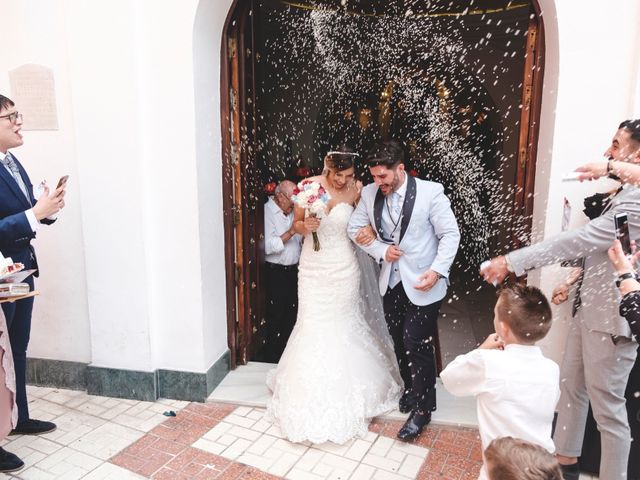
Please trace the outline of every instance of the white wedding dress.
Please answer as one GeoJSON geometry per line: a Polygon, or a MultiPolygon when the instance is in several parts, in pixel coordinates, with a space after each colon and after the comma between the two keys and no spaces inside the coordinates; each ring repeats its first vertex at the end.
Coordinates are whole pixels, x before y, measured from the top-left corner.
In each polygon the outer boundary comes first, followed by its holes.
{"type": "Polygon", "coordinates": [[[366,299],[361,286],[361,272],[354,245],[348,237],[346,229],[353,207],[345,203],[338,203],[321,221],[318,233],[321,249],[315,252],[310,234],[304,241],[299,266],[299,304],[297,321],[277,368],[268,373],[267,383],[273,394],[267,409],[267,418],[276,423],[287,438],[294,442],[309,441],[315,443],[330,441],[341,444],[356,436],[365,436],[370,419],[396,408],[401,391],[401,381],[391,340],[381,319],[376,326],[370,325],[372,315],[383,319],[376,277],[365,280],[371,280],[374,298],[366,299]],[[373,312],[367,300],[373,300],[380,308],[373,312]]]}

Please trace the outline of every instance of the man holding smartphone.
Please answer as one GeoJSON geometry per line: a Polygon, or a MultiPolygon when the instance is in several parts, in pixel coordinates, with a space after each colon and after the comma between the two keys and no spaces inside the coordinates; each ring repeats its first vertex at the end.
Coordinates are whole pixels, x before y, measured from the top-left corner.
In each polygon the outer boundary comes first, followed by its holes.
{"type": "MultiPolygon", "coordinates": [[[[584,275],[580,291],[581,305],[573,319],[566,345],[561,371],[561,394],[554,437],[557,455],[566,480],[579,478],[577,459],[581,452],[586,418],[590,401],[601,436],[602,450],[600,462],[600,479],[626,479],[631,439],[624,394],[630,372],[634,364],[638,345],[632,338],[628,323],[618,314],[619,296],[614,286],[615,272],[608,258],[607,252],[616,235],[614,217],[625,212],[628,217],[628,227],[632,238],[640,238],[640,188],[627,185],[616,194],[601,215],[582,227],[493,259],[479,272],[489,282],[501,282],[511,271],[519,276],[535,268],[584,257],[584,275]]],[[[618,161],[640,164],[640,119],[621,122],[605,155],[609,161],[618,161]]]]}
{"type": "MultiPolygon", "coordinates": [[[[0,251],[15,262],[24,264],[25,269],[38,269],[36,258],[31,242],[41,224],[51,224],[54,220],[49,219],[64,207],[64,184],[52,192],[46,185],[36,201],[32,184],[24,168],[9,150],[22,145],[22,116],[17,110],[13,101],[0,94],[0,186],[0,251]]],[[[16,401],[18,408],[18,422],[11,434],[40,434],[55,430],[55,424],[30,418],[26,393],[26,353],[30,335],[33,297],[12,302],[3,303],[2,307],[6,319],[15,366],[16,386],[16,401]]],[[[17,456],[0,448],[0,471],[14,471],[22,467],[23,463],[17,456]]],[[[33,276],[23,280],[34,289],[33,276]]]]}

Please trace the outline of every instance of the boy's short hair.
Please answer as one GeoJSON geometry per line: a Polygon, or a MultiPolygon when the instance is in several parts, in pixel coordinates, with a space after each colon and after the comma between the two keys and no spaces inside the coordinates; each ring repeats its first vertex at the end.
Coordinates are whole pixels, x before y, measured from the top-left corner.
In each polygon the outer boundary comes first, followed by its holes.
{"type": "Polygon", "coordinates": [[[512,284],[498,291],[498,303],[497,308],[498,320],[508,324],[516,338],[524,343],[534,343],[545,337],[551,326],[552,317],[550,304],[544,294],[536,287],[512,284]]]}
{"type": "Polygon", "coordinates": [[[563,480],[562,472],[556,458],[542,447],[523,440],[510,437],[504,437],[493,440],[486,449],[484,453],[485,465],[490,480],[563,480]]]}

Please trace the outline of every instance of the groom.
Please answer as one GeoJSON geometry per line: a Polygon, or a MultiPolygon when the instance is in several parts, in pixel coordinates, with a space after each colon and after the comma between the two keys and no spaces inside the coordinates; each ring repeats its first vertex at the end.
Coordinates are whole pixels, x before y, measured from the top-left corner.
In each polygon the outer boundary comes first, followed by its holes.
{"type": "Polygon", "coordinates": [[[349,236],[365,251],[381,263],[379,282],[387,324],[392,337],[405,388],[399,407],[402,413],[412,413],[397,435],[402,440],[413,440],[431,420],[431,412],[436,409],[436,367],[432,340],[437,333],[437,320],[441,303],[446,293],[449,271],[457,251],[460,236],[455,217],[441,184],[417,179],[406,174],[404,148],[398,141],[379,142],[367,155],[367,163],[375,183],[364,187],[360,201],[350,220],[348,230],[349,236]],[[369,224],[375,228],[375,233],[368,236],[365,229],[369,224]]]}

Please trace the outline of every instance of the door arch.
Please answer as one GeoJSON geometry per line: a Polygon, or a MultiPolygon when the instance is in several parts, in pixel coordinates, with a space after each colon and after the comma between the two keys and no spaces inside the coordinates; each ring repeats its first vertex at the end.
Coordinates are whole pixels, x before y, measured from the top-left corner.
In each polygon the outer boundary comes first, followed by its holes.
{"type": "MultiPolygon", "coordinates": [[[[264,321],[261,281],[262,249],[262,205],[266,196],[264,185],[299,168],[313,169],[318,159],[312,157],[301,163],[296,152],[310,152],[311,157],[331,143],[330,135],[318,131],[311,135],[312,141],[290,138],[279,138],[270,154],[274,157],[285,157],[290,164],[280,163],[277,168],[265,167],[265,150],[270,148],[261,136],[265,131],[264,73],[269,73],[266,63],[264,22],[270,8],[297,12],[300,16],[320,9],[352,16],[395,15],[407,13],[394,11],[396,3],[377,0],[364,0],[346,11],[338,0],[288,2],[284,0],[237,0],[230,10],[224,32],[221,73],[221,103],[223,150],[223,187],[225,218],[226,266],[228,318],[228,339],[233,368],[250,360],[259,348],[260,326],[264,321]]],[[[517,17],[524,26],[520,32],[522,47],[517,65],[521,66],[518,87],[508,94],[515,112],[506,127],[496,117],[493,129],[500,132],[503,144],[508,143],[510,159],[508,202],[510,221],[501,242],[508,243],[509,248],[516,248],[527,242],[532,229],[533,198],[544,67],[544,27],[538,0],[524,0],[518,4],[505,0],[482,0],[472,12],[461,5],[467,2],[415,2],[411,14],[419,21],[445,20],[451,24],[466,21],[477,29],[469,36],[481,46],[499,19],[517,17]]],[[[421,64],[416,60],[415,76],[425,85],[425,90],[431,89],[440,109],[448,109],[457,128],[471,130],[479,139],[486,138],[490,129],[482,118],[483,111],[493,100],[500,99],[488,80],[464,81],[465,75],[420,76],[421,64]]],[[[388,119],[386,127],[382,127],[385,108],[383,96],[389,87],[388,79],[379,85],[380,95],[372,96],[360,91],[360,98],[350,100],[357,106],[350,109],[352,127],[358,129],[374,115],[380,127],[375,135],[384,135],[384,131],[401,131],[401,126],[388,119]]],[[[331,130],[331,120],[337,114],[329,108],[312,107],[312,115],[327,117],[318,126],[331,130]]],[[[415,170],[428,168],[416,161],[415,170]]],[[[342,117],[340,126],[347,125],[342,117]]]]}

